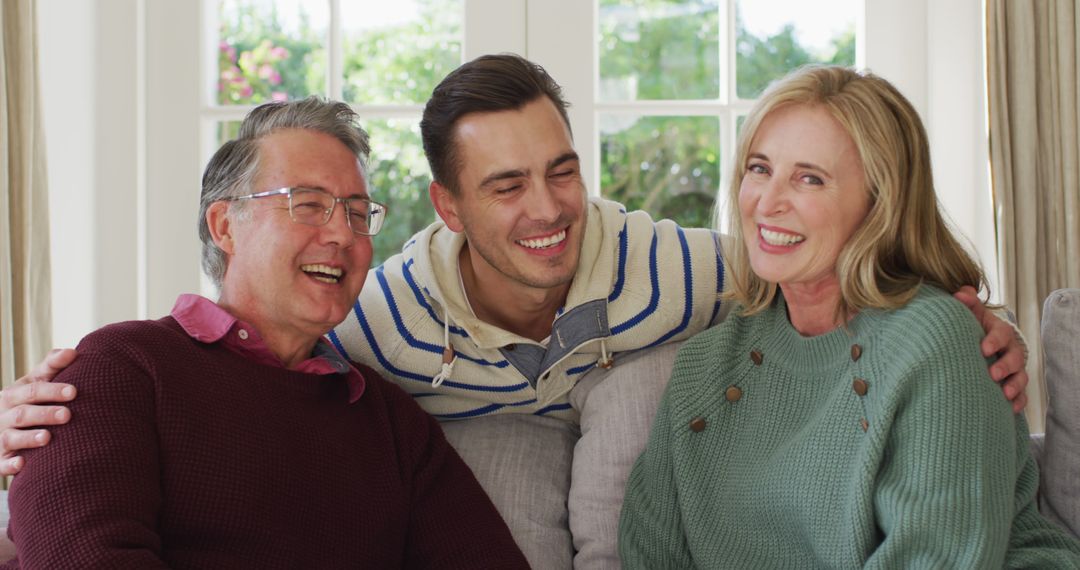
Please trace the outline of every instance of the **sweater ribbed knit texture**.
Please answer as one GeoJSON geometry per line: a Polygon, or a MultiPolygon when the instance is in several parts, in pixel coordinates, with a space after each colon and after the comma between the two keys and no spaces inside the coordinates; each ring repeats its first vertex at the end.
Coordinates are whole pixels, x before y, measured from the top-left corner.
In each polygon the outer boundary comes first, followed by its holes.
{"type": "Polygon", "coordinates": [[[26,468],[15,479],[10,494],[12,521],[8,531],[19,548],[19,559],[7,567],[42,568],[528,568],[502,520],[468,469],[445,440],[436,422],[419,408],[409,396],[365,367],[366,393],[351,405],[344,376],[306,374],[252,362],[217,344],[204,344],[189,337],[170,316],[158,321],[131,322],[108,326],[86,337],[78,346],[79,358],[56,379],[76,385],[80,396],[71,404],[72,422],[55,428],[51,445],[26,452],[26,468]]]}
{"type": "Polygon", "coordinates": [[[990,379],[978,346],[983,332],[965,307],[937,289],[925,286],[907,306],[894,312],[864,311],[843,328],[815,337],[803,337],[789,324],[782,298],[766,311],[750,317],[735,316],[686,342],[680,351],[649,442],[630,475],[620,526],[620,551],[625,568],[681,568],[1080,568],[1080,544],[1038,515],[1034,500],[1038,470],[1028,451],[1026,426],[990,379]],[[862,396],[854,387],[859,379],[868,387],[862,396]],[[862,350],[856,360],[852,345],[862,350]]]}

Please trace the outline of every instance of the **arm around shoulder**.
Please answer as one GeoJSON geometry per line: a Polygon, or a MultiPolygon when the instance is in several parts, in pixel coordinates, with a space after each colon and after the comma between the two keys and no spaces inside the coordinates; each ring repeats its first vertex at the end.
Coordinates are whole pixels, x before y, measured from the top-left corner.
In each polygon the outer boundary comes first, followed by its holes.
{"type": "Polygon", "coordinates": [[[80,344],[80,357],[56,379],[77,386],[80,397],[72,403],[72,422],[55,428],[51,445],[27,452],[27,466],[14,480],[10,493],[11,525],[9,531],[18,548],[20,565],[25,568],[104,567],[166,567],[160,558],[161,544],[156,525],[157,510],[161,502],[155,435],[153,382],[136,365],[121,354],[96,344],[108,335],[98,332],[80,344]]]}

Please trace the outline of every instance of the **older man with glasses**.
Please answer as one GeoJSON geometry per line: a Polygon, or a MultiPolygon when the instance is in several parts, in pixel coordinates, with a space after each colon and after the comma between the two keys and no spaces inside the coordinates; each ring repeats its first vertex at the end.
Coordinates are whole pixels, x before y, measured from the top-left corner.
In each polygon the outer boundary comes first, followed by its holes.
{"type": "Polygon", "coordinates": [[[365,280],[372,253],[371,238],[383,225],[388,208],[370,199],[366,178],[367,138],[348,105],[313,99],[257,107],[244,121],[238,139],[223,145],[204,173],[199,224],[205,270],[222,290],[217,303],[195,295],[181,295],[169,317],[110,325],[86,337],[78,346],[80,357],[56,379],[79,389],[70,423],[54,428],[52,445],[25,453],[30,460],[11,489],[11,533],[20,555],[9,567],[374,568],[524,568],[528,565],[498,513],[469,470],[446,441],[437,423],[407,395],[368,367],[345,360],[322,336],[348,315],[365,280]]]}

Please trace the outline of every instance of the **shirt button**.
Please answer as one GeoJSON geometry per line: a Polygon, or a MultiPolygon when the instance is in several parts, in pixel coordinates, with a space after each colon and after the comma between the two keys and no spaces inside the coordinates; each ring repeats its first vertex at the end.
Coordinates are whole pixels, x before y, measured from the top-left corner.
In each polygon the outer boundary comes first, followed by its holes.
{"type": "Polygon", "coordinates": [[[757,350],[753,350],[750,355],[752,360],[754,364],[760,366],[763,362],[763,354],[757,350]]]}
{"type": "Polygon", "coordinates": [[[239,338],[242,340],[247,340],[249,336],[249,333],[244,329],[239,329],[238,334],[239,338]]]}
{"type": "Polygon", "coordinates": [[[733,385],[729,386],[725,392],[726,399],[730,402],[735,402],[741,399],[742,395],[742,390],[738,387],[733,385]]]}
{"type": "Polygon", "coordinates": [[[550,372],[548,372],[542,375],[541,380],[547,380],[550,376],[550,372]]]}
{"type": "Polygon", "coordinates": [[[864,380],[860,378],[856,378],[853,383],[853,389],[858,396],[865,396],[868,391],[868,383],[864,380]]]}
{"type": "Polygon", "coordinates": [[[706,426],[706,422],[702,417],[697,417],[690,421],[689,427],[693,432],[698,433],[704,430],[706,426]]]}
{"type": "Polygon", "coordinates": [[[858,344],[853,344],[851,348],[851,357],[853,361],[857,361],[861,358],[862,352],[862,347],[858,344]]]}

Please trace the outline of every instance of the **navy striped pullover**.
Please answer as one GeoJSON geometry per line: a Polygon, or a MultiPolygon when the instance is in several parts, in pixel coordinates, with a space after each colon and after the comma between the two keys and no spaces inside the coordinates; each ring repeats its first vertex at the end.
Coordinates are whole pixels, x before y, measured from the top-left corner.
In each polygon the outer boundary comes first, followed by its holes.
{"type": "Polygon", "coordinates": [[[644,211],[629,212],[615,202],[594,198],[587,204],[587,222],[579,264],[564,307],[558,312],[548,343],[538,343],[475,318],[461,285],[458,260],[466,238],[437,221],[406,243],[402,252],[371,271],[352,314],[328,336],[352,360],[366,363],[413,395],[420,406],[440,420],[461,419],[499,413],[539,414],[577,421],[577,414],[568,403],[568,394],[578,379],[595,367],[603,352],[616,354],[688,338],[724,316],[718,296],[723,287],[724,270],[718,237],[711,230],[682,228],[669,220],[654,222],[644,211]],[[444,325],[447,312],[450,317],[449,340],[457,356],[451,376],[440,384],[432,381],[442,368],[444,325]]]}

